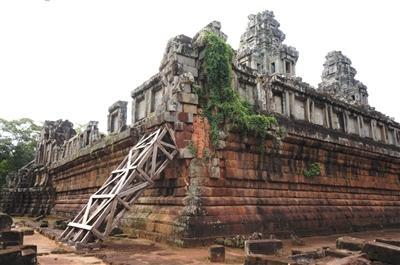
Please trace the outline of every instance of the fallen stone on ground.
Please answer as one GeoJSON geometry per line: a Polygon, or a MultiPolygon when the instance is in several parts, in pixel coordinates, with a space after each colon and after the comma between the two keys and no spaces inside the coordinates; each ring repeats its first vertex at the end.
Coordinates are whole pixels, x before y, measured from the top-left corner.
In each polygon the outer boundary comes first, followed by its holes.
{"type": "Polygon", "coordinates": [[[283,244],[281,240],[273,239],[267,239],[263,240],[246,240],[245,243],[245,255],[251,255],[256,254],[269,255],[276,254],[283,246],[283,244]]]}
{"type": "Polygon", "coordinates": [[[23,232],[17,231],[2,231],[4,232],[0,232],[0,243],[1,241],[3,245],[7,247],[10,246],[18,246],[23,244],[23,239],[24,235],[23,232]]]}
{"type": "Polygon", "coordinates": [[[4,213],[0,213],[0,231],[8,231],[10,230],[13,223],[13,221],[12,217],[4,213]]]}
{"type": "Polygon", "coordinates": [[[343,236],[345,237],[341,237],[336,240],[336,247],[339,249],[345,249],[353,251],[358,251],[362,250],[365,243],[365,240],[353,237],[343,236]]]}
{"type": "Polygon", "coordinates": [[[400,240],[393,239],[377,238],[375,241],[377,242],[384,243],[396,246],[399,246],[400,248],[400,240]]]}
{"type": "Polygon", "coordinates": [[[370,241],[365,243],[365,245],[362,251],[367,254],[369,259],[375,261],[379,261],[384,262],[395,265],[399,265],[400,263],[400,247],[384,243],[370,241]]]}
{"type": "Polygon", "coordinates": [[[209,258],[210,262],[224,262],[225,260],[225,247],[221,245],[213,245],[209,247],[209,258]]]}

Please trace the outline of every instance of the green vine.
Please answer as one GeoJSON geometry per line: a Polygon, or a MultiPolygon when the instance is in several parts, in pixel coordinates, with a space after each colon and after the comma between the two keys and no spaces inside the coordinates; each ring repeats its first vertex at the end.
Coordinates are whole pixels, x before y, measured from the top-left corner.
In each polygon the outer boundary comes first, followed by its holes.
{"type": "Polygon", "coordinates": [[[260,114],[256,113],[248,102],[240,98],[238,94],[232,87],[232,61],[234,54],[233,49],[222,39],[213,33],[209,32],[205,34],[205,54],[203,68],[206,75],[205,84],[202,89],[198,89],[200,104],[203,108],[204,114],[209,120],[211,128],[211,138],[213,145],[218,146],[218,141],[219,129],[228,121],[236,129],[245,134],[253,135],[259,139],[264,140],[268,134],[268,130],[276,121],[275,117],[260,114]]]}
{"type": "Polygon", "coordinates": [[[320,176],[321,172],[320,165],[319,163],[313,163],[307,168],[309,169],[304,170],[303,173],[304,177],[309,178],[317,176],[320,176]]]}

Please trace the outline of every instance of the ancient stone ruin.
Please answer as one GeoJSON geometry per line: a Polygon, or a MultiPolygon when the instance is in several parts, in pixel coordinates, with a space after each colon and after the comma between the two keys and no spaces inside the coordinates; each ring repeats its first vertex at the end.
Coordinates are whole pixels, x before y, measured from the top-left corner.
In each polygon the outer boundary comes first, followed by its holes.
{"type": "Polygon", "coordinates": [[[233,64],[233,89],[260,114],[274,115],[279,124],[271,129],[273,137],[269,137],[262,145],[255,137],[232,130],[221,130],[218,134],[218,147],[212,144],[210,138],[210,125],[199,102],[198,90],[204,86],[207,74],[203,67],[205,48],[202,39],[208,31],[226,40],[219,22],[212,22],[192,38],[182,34],[169,40],[158,73],[131,92],[132,121],[127,125],[127,102],[118,101],[109,108],[107,135],[100,133],[96,122],[92,121],[81,132],[76,132],[69,121],[46,121],[38,146],[36,159],[9,178],[7,187],[1,191],[1,210],[13,214],[50,214],[72,218],[87,203],[89,196],[95,193],[143,134],[165,125],[173,130],[179,153],[124,216],[118,225],[126,232],[136,232],[141,236],[185,246],[213,241],[218,237],[230,237],[260,233],[267,235],[271,233],[282,236],[322,234],[363,230],[400,224],[400,124],[369,106],[367,87],[355,78],[356,72],[349,59],[338,51],[329,52],[323,67],[322,80],[317,90],[296,76],[296,64],[299,54],[295,48],[283,44],[285,37],[271,11],[249,16],[248,28],[242,36],[239,49],[235,52],[233,64]]]}

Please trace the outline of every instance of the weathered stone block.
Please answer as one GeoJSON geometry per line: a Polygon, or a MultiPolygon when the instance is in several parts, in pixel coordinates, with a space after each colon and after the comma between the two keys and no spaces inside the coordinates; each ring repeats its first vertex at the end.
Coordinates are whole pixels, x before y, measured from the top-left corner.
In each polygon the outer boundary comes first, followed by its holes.
{"type": "Polygon", "coordinates": [[[362,250],[365,243],[365,240],[357,238],[345,236],[346,237],[341,237],[336,240],[336,247],[339,249],[345,249],[349,250],[356,251],[362,250]]]}
{"type": "Polygon", "coordinates": [[[273,239],[267,239],[263,240],[246,240],[245,243],[245,254],[248,255],[258,254],[269,255],[277,253],[283,246],[283,244],[281,240],[273,239]]]}
{"type": "Polygon", "coordinates": [[[11,248],[13,249],[8,249],[0,250],[0,264],[19,264],[15,262],[18,261],[21,257],[21,253],[20,249],[16,248],[11,248]]]}
{"type": "Polygon", "coordinates": [[[0,231],[8,231],[10,230],[13,223],[12,217],[4,213],[0,213],[0,231]]]}
{"type": "Polygon", "coordinates": [[[7,246],[15,246],[22,245],[23,243],[23,236],[24,236],[23,232],[17,231],[2,231],[4,232],[0,232],[0,242],[2,242],[7,246]]]}
{"type": "Polygon", "coordinates": [[[400,240],[392,239],[377,238],[375,241],[378,242],[392,245],[397,246],[399,246],[400,248],[400,240]]]}
{"type": "Polygon", "coordinates": [[[198,96],[197,94],[189,93],[182,93],[182,92],[177,94],[178,101],[182,103],[186,103],[196,105],[198,104],[198,96]]]}
{"type": "Polygon", "coordinates": [[[225,247],[220,245],[213,245],[209,247],[209,258],[210,262],[224,262],[225,260],[225,247]]]}
{"type": "Polygon", "coordinates": [[[366,242],[362,250],[362,252],[366,253],[367,254],[369,259],[384,262],[395,265],[400,264],[400,247],[388,244],[377,242],[366,242]]]}
{"type": "Polygon", "coordinates": [[[195,105],[187,104],[183,104],[183,112],[192,113],[197,113],[197,106],[195,105]]]}

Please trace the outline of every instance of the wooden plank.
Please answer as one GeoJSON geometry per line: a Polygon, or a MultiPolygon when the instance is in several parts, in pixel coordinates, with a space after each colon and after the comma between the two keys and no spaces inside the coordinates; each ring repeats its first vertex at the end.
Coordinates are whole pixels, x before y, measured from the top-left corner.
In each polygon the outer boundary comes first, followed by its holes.
{"type": "Polygon", "coordinates": [[[96,199],[112,198],[116,196],[116,194],[101,194],[99,195],[92,195],[91,198],[96,199]]]}
{"type": "Polygon", "coordinates": [[[100,239],[104,241],[105,239],[106,241],[106,236],[105,236],[102,234],[96,229],[92,229],[91,231],[94,235],[95,236],[100,239]]]}
{"type": "Polygon", "coordinates": [[[116,196],[116,198],[118,201],[120,203],[128,210],[130,211],[132,209],[128,203],[123,200],[122,200],[120,196],[116,196]]]}
{"type": "Polygon", "coordinates": [[[69,224],[68,222],[68,226],[74,227],[86,230],[90,230],[89,231],[93,228],[92,227],[91,225],[87,225],[83,224],[70,222],[69,224]]]}
{"type": "Polygon", "coordinates": [[[139,184],[130,189],[127,190],[119,194],[118,196],[122,198],[133,193],[137,191],[145,188],[151,184],[147,182],[145,182],[140,184],[139,184]]]}
{"type": "Polygon", "coordinates": [[[104,234],[107,235],[108,235],[112,227],[111,227],[114,216],[118,202],[118,199],[114,198],[114,199],[111,205],[111,209],[107,219],[107,223],[104,234]]]}
{"type": "Polygon", "coordinates": [[[172,161],[173,157],[160,143],[158,146],[161,151],[167,156],[170,161],[171,159],[172,161]]]}

